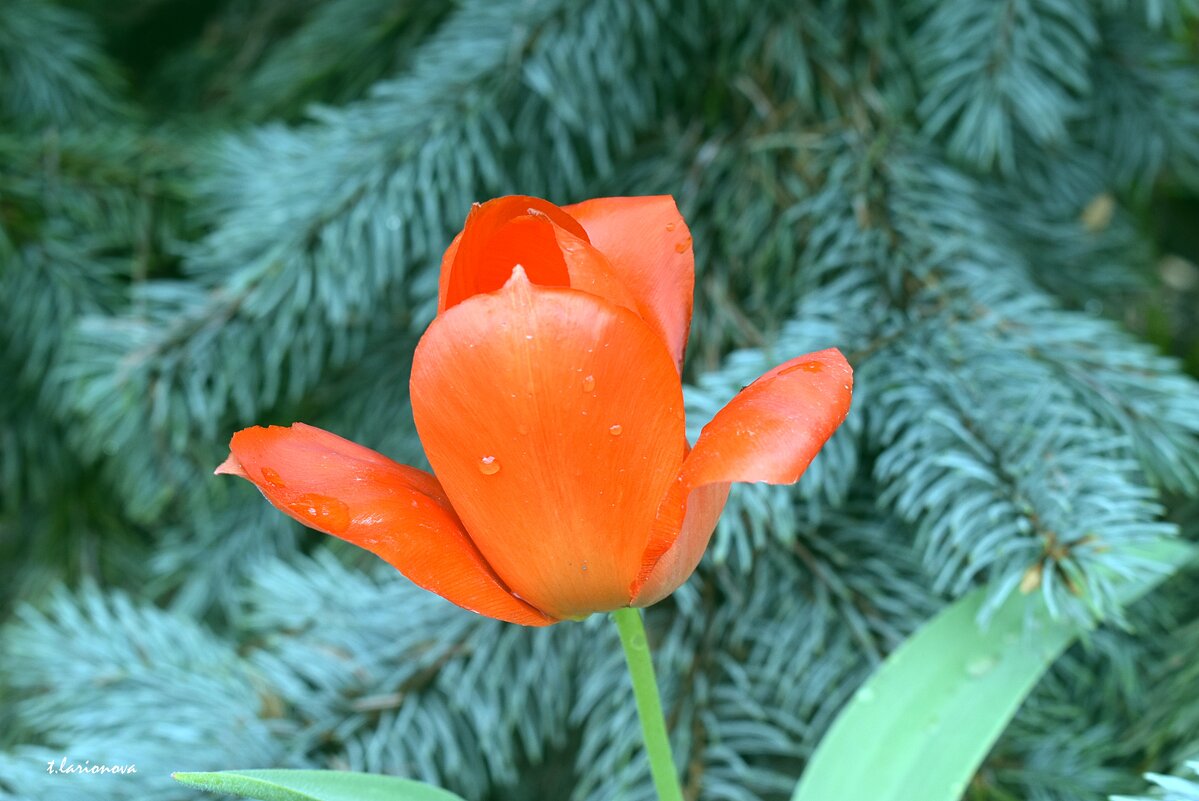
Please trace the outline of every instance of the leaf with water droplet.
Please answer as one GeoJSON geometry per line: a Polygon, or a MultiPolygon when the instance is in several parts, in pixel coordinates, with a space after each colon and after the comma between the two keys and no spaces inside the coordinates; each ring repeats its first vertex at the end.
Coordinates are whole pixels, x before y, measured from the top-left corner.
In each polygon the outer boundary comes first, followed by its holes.
{"type": "MultiPolygon", "coordinates": [[[[1068,618],[1052,619],[1040,595],[1012,593],[983,628],[977,621],[987,593],[980,589],[946,608],[893,652],[856,693],[856,703],[847,704],[816,749],[801,778],[791,801],[956,801],[1019,706],[1051,663],[1079,634],[1083,626],[1068,618]],[[1024,636],[1026,624],[1034,626],[1036,647],[1031,647],[1024,636]]],[[[1109,575],[1122,603],[1131,603],[1197,554],[1193,546],[1163,539],[1130,556],[1160,565],[1158,572],[1148,570],[1134,577],[1109,575]]]]}

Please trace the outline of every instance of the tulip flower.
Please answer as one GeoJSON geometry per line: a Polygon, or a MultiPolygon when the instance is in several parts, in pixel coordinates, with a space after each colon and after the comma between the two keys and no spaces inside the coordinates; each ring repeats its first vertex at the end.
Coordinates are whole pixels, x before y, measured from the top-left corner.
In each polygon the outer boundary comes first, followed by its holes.
{"type": "Polygon", "coordinates": [[[671,197],[599,198],[563,208],[533,197],[511,196],[475,206],[441,262],[438,313],[416,348],[409,387],[414,421],[433,473],[397,463],[374,451],[312,426],[248,428],[233,435],[230,456],[215,472],[246,477],[274,506],[307,526],[347,540],[380,556],[420,586],[478,614],[525,625],[545,625],[598,612],[651,605],[670,594],[696,570],[734,481],[795,482],[849,411],[852,369],[836,349],[798,357],[768,372],[741,391],[707,424],[693,446],[687,443],[680,372],[691,320],[694,271],[691,235],[671,197]]]}

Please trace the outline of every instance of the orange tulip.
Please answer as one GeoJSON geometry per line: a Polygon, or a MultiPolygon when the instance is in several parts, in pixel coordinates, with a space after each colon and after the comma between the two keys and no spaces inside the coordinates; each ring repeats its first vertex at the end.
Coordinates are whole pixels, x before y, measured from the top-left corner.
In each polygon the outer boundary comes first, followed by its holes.
{"type": "Polygon", "coordinates": [[[416,348],[409,387],[416,427],[434,473],[420,471],[312,426],[248,428],[233,435],[229,459],[216,470],[251,480],[271,503],[305,525],[347,540],[380,556],[417,584],[479,614],[524,625],[544,625],[597,612],[656,603],[682,584],[696,568],[726,500],[730,481],[795,482],[846,415],[851,397],[852,369],[836,349],[801,356],[764,374],[715,415],[692,448],[686,440],[680,369],[691,320],[694,268],[689,231],[670,196],[596,199],[561,208],[540,199],[513,195],[475,206],[442,260],[438,314],[416,348]]]}

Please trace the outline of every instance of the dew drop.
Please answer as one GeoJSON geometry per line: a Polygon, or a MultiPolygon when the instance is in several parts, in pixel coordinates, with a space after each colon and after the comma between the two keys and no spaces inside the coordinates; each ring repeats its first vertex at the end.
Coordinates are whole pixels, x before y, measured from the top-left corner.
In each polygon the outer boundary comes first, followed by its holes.
{"type": "Polygon", "coordinates": [[[350,519],[348,508],[346,504],[334,498],[314,493],[309,493],[300,496],[294,501],[288,504],[288,508],[307,524],[316,528],[338,534],[343,532],[349,527],[350,519]]]}
{"type": "Polygon", "coordinates": [[[581,572],[585,572],[587,571],[589,566],[587,561],[583,561],[581,564],[581,572]]]}
{"type": "Polygon", "coordinates": [[[692,237],[688,237],[676,244],[675,249],[677,253],[683,253],[690,247],[692,243],[692,237]]]}
{"type": "Polygon", "coordinates": [[[674,222],[668,222],[666,225],[666,230],[669,232],[673,231],[676,227],[676,223],[674,222]]]}
{"type": "Polygon", "coordinates": [[[610,435],[615,436],[620,436],[623,430],[621,424],[615,424],[609,427],[609,431],[610,435]]]}
{"type": "Polygon", "coordinates": [[[815,361],[806,361],[783,370],[777,375],[786,375],[797,371],[814,372],[819,372],[823,370],[824,366],[821,362],[815,361]]]}
{"type": "Polygon", "coordinates": [[[519,434],[523,435],[527,435],[529,432],[528,426],[523,423],[520,423],[517,428],[519,434]]]}
{"type": "Polygon", "coordinates": [[[987,674],[997,665],[999,660],[996,656],[990,655],[977,658],[971,661],[966,668],[967,675],[972,678],[979,678],[987,674]]]}
{"type": "Polygon", "coordinates": [[[596,386],[596,381],[593,375],[587,375],[582,382],[583,392],[593,392],[596,386]]]}
{"type": "Polygon", "coordinates": [[[275,487],[284,487],[285,485],[279,473],[273,469],[265,466],[261,471],[263,479],[275,487]]]}
{"type": "Polygon", "coordinates": [[[871,703],[875,698],[875,693],[873,689],[869,687],[862,687],[856,694],[857,700],[861,703],[871,703]]]}
{"type": "Polygon", "coordinates": [[[480,472],[486,475],[493,475],[499,472],[500,466],[495,456],[486,456],[481,458],[478,465],[480,472]]]}

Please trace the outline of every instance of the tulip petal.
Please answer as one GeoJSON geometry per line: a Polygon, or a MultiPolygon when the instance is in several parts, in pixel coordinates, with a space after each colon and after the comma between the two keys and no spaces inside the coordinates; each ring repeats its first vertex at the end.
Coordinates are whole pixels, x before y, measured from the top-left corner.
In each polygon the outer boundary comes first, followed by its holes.
{"type": "Polygon", "coordinates": [[[475,294],[498,290],[508,279],[516,266],[520,266],[532,283],[548,286],[565,286],[599,296],[641,314],[639,303],[603,254],[590,244],[578,223],[548,202],[534,198],[514,197],[490,201],[468,216],[467,228],[453,240],[443,256],[440,281],[440,312],[475,294]],[[461,250],[464,237],[473,251],[461,250]]]}
{"type": "Polygon", "coordinates": [[[555,233],[558,245],[566,264],[570,288],[597,296],[642,316],[637,298],[630,292],[605,256],[588,242],[564,229],[555,227],[555,233]]]}
{"type": "Polygon", "coordinates": [[[586,241],[587,235],[579,223],[554,204],[538,198],[517,195],[499,198],[474,206],[468,215],[463,231],[453,242],[443,258],[439,287],[439,313],[476,294],[498,290],[506,283],[515,265],[520,264],[531,281],[541,285],[564,286],[570,284],[566,264],[557,243],[555,226],[586,241]]]}
{"type": "Polygon", "coordinates": [[[799,357],[771,370],[744,389],[713,417],[704,429],[662,502],[638,580],[633,585],[634,604],[643,605],[655,602],[678,586],[670,581],[687,577],[701,559],[719,514],[710,486],[726,486],[731,482],[762,482],[784,485],[795,482],[848,414],[852,391],[852,368],[838,350],[831,349],[799,357]],[[699,503],[700,509],[694,516],[688,506],[699,503]]]}
{"type": "Polygon", "coordinates": [[[582,224],[592,245],[607,257],[617,276],[637,301],[637,306],[643,318],[661,335],[677,365],[681,366],[690,328],[694,287],[694,259],[691,234],[672,197],[667,196],[599,198],[563,207],[564,211],[582,224]]]}
{"type": "Polygon", "coordinates": [[[414,357],[411,386],[414,419],[429,460],[476,546],[514,594],[555,617],[575,617],[628,605],[658,505],[682,464],[685,446],[681,388],[676,368],[657,335],[635,314],[594,295],[570,289],[533,285],[518,269],[501,292],[476,295],[438,316],[421,340],[414,357]]]}
{"type": "Polygon", "coordinates": [[[633,606],[644,607],[656,603],[672,593],[690,577],[700,562],[728,498],[730,482],[717,482],[696,487],[688,497],[683,521],[673,542],[656,562],[643,581],[630,588],[633,606]]]}
{"type": "Polygon", "coordinates": [[[497,619],[525,625],[547,625],[557,621],[512,595],[502,584],[467,535],[436,478],[423,471],[397,463],[376,452],[318,428],[299,423],[290,427],[248,428],[233,434],[230,457],[215,472],[250,479],[274,506],[305,525],[353,543],[383,558],[416,584],[464,608],[497,619]]]}

